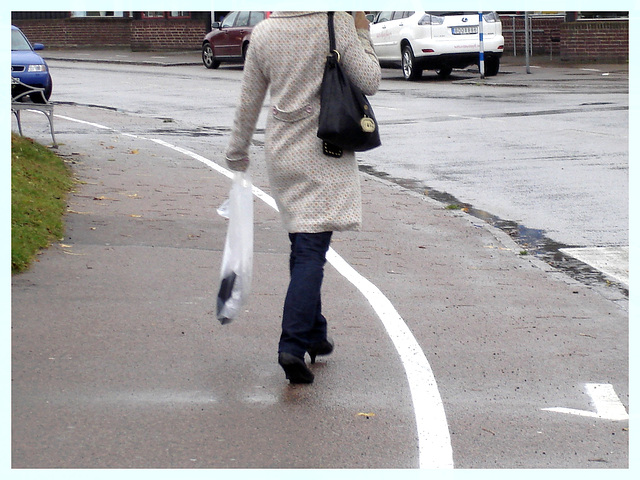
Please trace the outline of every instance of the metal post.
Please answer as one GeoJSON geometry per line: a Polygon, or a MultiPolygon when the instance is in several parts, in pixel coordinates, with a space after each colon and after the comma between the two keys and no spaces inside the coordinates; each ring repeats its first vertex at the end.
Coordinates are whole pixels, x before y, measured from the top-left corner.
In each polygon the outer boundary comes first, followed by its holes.
{"type": "Polygon", "coordinates": [[[513,53],[514,57],[517,56],[517,46],[516,41],[517,43],[516,30],[516,15],[512,16],[512,33],[513,53]]]}
{"type": "Polygon", "coordinates": [[[528,12],[525,12],[525,45],[526,67],[526,73],[529,74],[531,73],[530,66],[529,50],[530,46],[529,45],[530,41],[529,30],[530,30],[529,25],[529,16],[528,12]]]}
{"type": "Polygon", "coordinates": [[[529,15],[529,41],[530,55],[533,56],[533,33],[534,35],[533,28],[533,16],[529,15]]]}
{"type": "Polygon", "coordinates": [[[484,79],[485,77],[485,73],[484,50],[483,27],[483,14],[481,10],[479,13],[479,66],[481,78],[484,79]]]}

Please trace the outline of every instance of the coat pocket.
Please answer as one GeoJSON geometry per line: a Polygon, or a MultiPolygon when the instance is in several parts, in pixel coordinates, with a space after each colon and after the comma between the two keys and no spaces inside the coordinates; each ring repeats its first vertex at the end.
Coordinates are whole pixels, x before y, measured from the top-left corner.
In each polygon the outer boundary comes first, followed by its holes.
{"type": "Polygon", "coordinates": [[[294,110],[288,111],[282,110],[277,106],[273,106],[272,111],[272,116],[276,119],[283,122],[290,123],[297,122],[301,120],[305,119],[313,115],[314,109],[310,104],[305,106],[294,110]]]}

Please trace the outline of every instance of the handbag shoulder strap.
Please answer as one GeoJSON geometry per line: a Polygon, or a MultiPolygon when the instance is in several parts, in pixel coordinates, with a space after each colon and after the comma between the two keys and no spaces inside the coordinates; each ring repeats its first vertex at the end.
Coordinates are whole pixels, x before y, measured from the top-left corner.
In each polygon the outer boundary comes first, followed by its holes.
{"type": "Polygon", "coordinates": [[[330,55],[335,54],[339,60],[339,54],[336,48],[335,34],[334,25],[334,12],[328,12],[328,26],[330,45],[330,55]]]}

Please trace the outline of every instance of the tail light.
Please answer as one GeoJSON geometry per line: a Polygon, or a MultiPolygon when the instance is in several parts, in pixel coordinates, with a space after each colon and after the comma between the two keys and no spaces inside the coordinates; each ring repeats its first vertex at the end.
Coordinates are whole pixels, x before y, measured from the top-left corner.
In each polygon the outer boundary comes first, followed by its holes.
{"type": "Polygon", "coordinates": [[[417,24],[422,26],[426,25],[442,25],[444,22],[444,17],[437,16],[435,15],[425,14],[420,20],[417,24]]]}
{"type": "Polygon", "coordinates": [[[495,11],[493,12],[488,12],[483,14],[483,19],[488,23],[495,23],[500,21],[499,15],[495,11]]]}

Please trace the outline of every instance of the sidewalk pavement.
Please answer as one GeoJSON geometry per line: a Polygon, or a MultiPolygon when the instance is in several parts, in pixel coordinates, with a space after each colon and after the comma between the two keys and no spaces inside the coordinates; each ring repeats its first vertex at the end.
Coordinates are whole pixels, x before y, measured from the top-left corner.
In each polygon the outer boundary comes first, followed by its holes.
{"type": "Polygon", "coordinates": [[[201,52],[197,50],[171,51],[132,51],[128,49],[120,49],[113,48],[109,49],[46,49],[40,53],[47,60],[60,60],[82,62],[109,63],[132,64],[142,65],[144,64],[165,66],[188,65],[202,65],[201,52]]]}
{"type": "MultiPolygon", "coordinates": [[[[337,346],[333,356],[315,365],[316,381],[310,388],[289,388],[275,360],[281,309],[287,282],[288,243],[276,212],[256,199],[253,294],[241,318],[223,328],[215,319],[215,299],[226,224],[214,211],[226,197],[230,181],[199,162],[155,143],[60,119],[60,154],[72,164],[80,183],[69,199],[66,236],[41,255],[29,271],[12,279],[12,467],[233,468],[404,468],[417,466],[413,416],[405,374],[384,328],[366,299],[328,264],[322,299],[337,346]],[[372,420],[364,422],[357,412],[373,412],[372,420]]],[[[582,381],[611,382],[624,402],[628,401],[627,298],[579,283],[530,256],[525,256],[507,234],[473,217],[391,183],[362,174],[364,230],[335,235],[332,248],[389,298],[429,359],[447,410],[457,467],[585,467],[592,458],[607,457],[607,467],[625,468],[628,462],[627,434],[611,435],[606,424],[593,425],[585,437],[582,423],[541,412],[539,408],[571,405],[582,381]],[[574,438],[581,438],[581,452],[562,454],[574,438]]],[[[86,110],[82,115],[89,122],[118,124],[119,112],[86,110]]],[[[140,131],[165,131],[162,119],[136,118],[140,131]]],[[[255,185],[266,188],[265,167],[252,166],[255,185]]],[[[72,117],[80,106],[59,105],[56,112],[72,117]]],[[[107,52],[85,52],[92,60],[105,61],[107,52]]],[[[154,59],[155,54],[122,53],[127,57],[154,59]]],[[[206,156],[219,159],[218,147],[215,143],[206,156]]]]}

